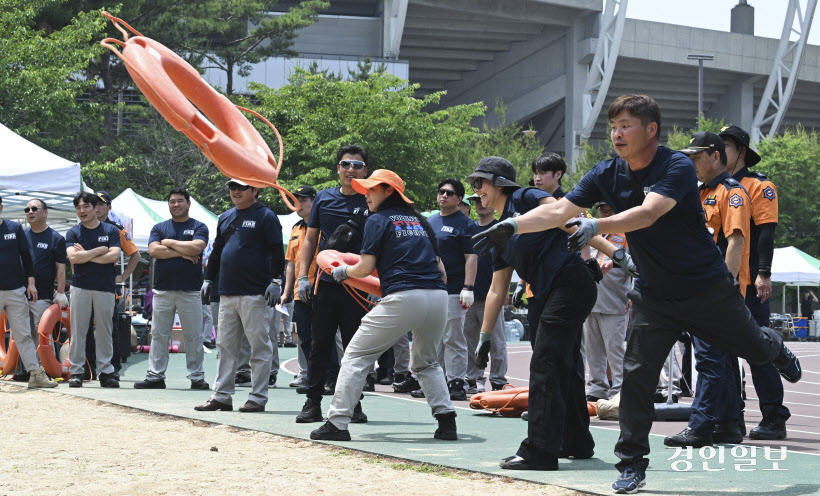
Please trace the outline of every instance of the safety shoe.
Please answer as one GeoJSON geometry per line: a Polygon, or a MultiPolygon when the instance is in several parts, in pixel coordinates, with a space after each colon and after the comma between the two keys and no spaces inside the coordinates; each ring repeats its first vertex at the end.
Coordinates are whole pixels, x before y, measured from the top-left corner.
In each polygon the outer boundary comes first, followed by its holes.
{"type": "Polygon", "coordinates": [[[42,367],[40,367],[30,372],[30,376],[28,382],[28,388],[52,388],[57,387],[57,383],[50,379],[42,367]]]}
{"type": "Polygon", "coordinates": [[[410,395],[415,398],[425,398],[425,394],[423,390],[422,389],[418,389],[410,392],[410,395]]]}
{"type": "Polygon", "coordinates": [[[667,436],[664,441],[664,444],[669,447],[686,447],[690,446],[696,448],[700,448],[706,446],[712,446],[713,442],[711,433],[704,435],[700,435],[687,426],[683,431],[675,435],[667,436]]]}
{"type": "Polygon", "coordinates": [[[166,389],[166,385],[164,380],[160,379],[151,380],[147,379],[134,383],[134,389],[166,389]]]}
{"type": "Polygon", "coordinates": [[[476,381],[472,381],[468,380],[467,382],[466,393],[468,395],[474,395],[479,393],[477,386],[476,381]]]}
{"type": "Polygon", "coordinates": [[[749,437],[754,440],[779,440],[787,438],[786,422],[786,418],[777,414],[765,414],[764,412],[763,418],[759,425],[753,428],[749,432],[749,437]]]}
{"type": "Polygon", "coordinates": [[[311,399],[307,399],[302,409],[301,413],[296,416],[296,423],[309,423],[322,422],[324,418],[321,411],[321,403],[314,403],[311,399]]]}
{"type": "Polygon", "coordinates": [[[644,471],[638,471],[631,469],[626,469],[612,485],[613,490],[617,494],[633,494],[638,492],[638,490],[646,485],[646,477],[644,471]]]}
{"type": "Polygon", "coordinates": [[[200,380],[192,380],[191,382],[190,389],[195,390],[209,390],[210,388],[209,384],[204,380],[202,379],[198,379],[200,380]]]}
{"type": "Polygon", "coordinates": [[[81,374],[73,374],[68,381],[69,387],[74,388],[83,386],[83,375],[81,374]]]}
{"type": "Polygon", "coordinates": [[[368,419],[367,415],[363,413],[361,402],[358,402],[354,410],[353,414],[351,418],[350,423],[367,423],[368,419]]]}
{"type": "Polygon", "coordinates": [[[496,391],[504,389],[504,387],[508,385],[508,383],[497,383],[491,382],[491,389],[492,391],[496,391]]]}
{"type": "Polygon", "coordinates": [[[400,383],[407,379],[412,374],[408,373],[395,373],[393,377],[393,382],[389,384],[384,384],[387,385],[391,385],[396,383],[400,383]]]}
{"type": "Polygon", "coordinates": [[[118,388],[120,387],[119,383],[113,374],[108,374],[104,373],[99,376],[100,386],[103,388],[118,388]]]}
{"type": "Polygon", "coordinates": [[[276,388],[277,376],[277,372],[276,374],[275,372],[270,374],[268,383],[268,387],[269,389],[276,388]]]}
{"type": "Polygon", "coordinates": [[[394,392],[399,393],[412,393],[413,391],[420,390],[421,388],[420,384],[416,378],[409,374],[406,379],[401,382],[396,382],[392,385],[394,392]]]}
{"type": "Polygon", "coordinates": [[[467,399],[465,387],[465,382],[461,379],[453,379],[448,385],[450,397],[451,401],[463,401],[467,399]]]}
{"type": "Polygon", "coordinates": [[[364,393],[365,392],[375,392],[375,383],[376,381],[374,376],[370,374],[366,377],[366,382],[363,388],[364,393]]]}
{"type": "Polygon", "coordinates": [[[456,417],[456,412],[447,412],[449,413],[440,414],[435,416],[438,423],[438,427],[434,434],[434,439],[447,440],[457,440],[456,417]]]}
{"type": "Polygon", "coordinates": [[[235,387],[251,387],[252,385],[251,377],[248,375],[243,373],[235,375],[235,387]]]}
{"type": "Polygon", "coordinates": [[[712,439],[715,444],[739,444],[743,442],[743,437],[738,421],[731,421],[729,422],[717,423],[712,434],[712,439]]]}
{"type": "Polygon", "coordinates": [[[779,356],[773,363],[783,378],[789,382],[794,383],[798,382],[802,376],[802,370],[798,358],[793,354],[789,348],[784,345],[782,348],[779,356]]]}
{"type": "Polygon", "coordinates": [[[397,381],[396,380],[394,374],[390,373],[389,373],[379,381],[379,384],[384,385],[388,385],[388,386],[392,384],[397,381]]]}
{"type": "Polygon", "coordinates": [[[340,430],[329,421],[327,422],[317,429],[313,430],[310,434],[310,439],[315,440],[342,441],[350,441],[351,438],[348,430],[340,430]]]}
{"type": "Polygon", "coordinates": [[[558,468],[557,462],[551,465],[536,464],[531,461],[517,455],[503,458],[499,464],[501,468],[509,470],[557,470],[558,468]]]}

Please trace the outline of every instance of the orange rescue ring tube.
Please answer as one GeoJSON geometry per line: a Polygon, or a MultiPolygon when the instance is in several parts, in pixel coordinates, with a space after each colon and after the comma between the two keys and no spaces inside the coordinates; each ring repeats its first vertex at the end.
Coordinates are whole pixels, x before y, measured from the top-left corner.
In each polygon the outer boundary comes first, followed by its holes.
{"type": "Polygon", "coordinates": [[[142,35],[119,19],[103,12],[124,35],[125,42],[110,37],[103,40],[101,45],[111,50],[122,60],[137,86],[148,100],[173,127],[191,139],[222,173],[231,178],[239,179],[254,187],[273,187],[277,189],[288,207],[294,211],[298,208],[289,201],[288,196],[298,205],[298,199],[278,184],[277,180],[283,155],[283,145],[277,129],[260,115],[247,109],[235,106],[232,102],[212,88],[190,64],[162,44],[142,35]],[[274,131],[279,143],[279,159],[278,163],[263,138],[248,120],[240,113],[239,109],[253,113],[264,120],[274,131]],[[131,38],[118,24],[123,24],[137,36],[131,38]],[[122,46],[122,52],[118,51],[111,43],[122,46]]]}
{"type": "Polygon", "coordinates": [[[484,392],[472,396],[470,400],[470,409],[483,409],[495,413],[500,413],[502,416],[511,417],[519,416],[528,409],[528,387],[508,387],[501,390],[484,392]]]}
{"type": "MultiPolygon", "coordinates": [[[[360,256],[355,254],[347,253],[343,253],[333,250],[323,250],[317,254],[317,264],[322,271],[329,273],[336,267],[343,265],[354,265],[360,261],[360,256]]],[[[380,282],[374,269],[373,274],[364,278],[352,278],[346,279],[343,283],[347,285],[378,297],[382,296],[380,282]]]]}
{"type": "MultiPolygon", "coordinates": [[[[70,325],[70,313],[68,308],[61,310],[58,304],[53,304],[45,310],[40,320],[38,328],[39,341],[38,354],[43,367],[47,374],[53,378],[62,378],[67,381],[70,377],[70,361],[67,359],[61,364],[55,355],[54,348],[52,344],[56,340],[52,338],[55,328],[57,329],[57,338],[59,339],[60,326],[64,324],[69,333],[69,341],[71,332],[70,325]]],[[[68,347],[68,341],[62,345],[68,347]]]]}
{"type": "Polygon", "coordinates": [[[7,322],[5,312],[0,315],[0,330],[4,334],[0,338],[0,362],[2,362],[2,369],[0,369],[1,375],[5,376],[10,375],[14,375],[19,358],[19,353],[10,330],[7,326],[7,322]],[[9,346],[7,351],[5,348],[5,333],[10,333],[9,346]]]}
{"type": "Polygon", "coordinates": [[[0,362],[4,363],[7,353],[5,346],[5,334],[9,332],[9,330],[7,327],[6,316],[3,310],[0,314],[0,362]]]}

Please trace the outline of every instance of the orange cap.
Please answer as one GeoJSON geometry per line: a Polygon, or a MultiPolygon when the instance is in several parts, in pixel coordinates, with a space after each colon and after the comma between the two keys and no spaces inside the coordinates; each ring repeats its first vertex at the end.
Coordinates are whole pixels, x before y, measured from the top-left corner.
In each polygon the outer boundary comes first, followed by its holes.
{"type": "Polygon", "coordinates": [[[405,187],[403,180],[395,173],[386,169],[380,169],[373,172],[368,179],[353,179],[352,186],[355,191],[362,194],[366,194],[368,189],[380,184],[385,184],[394,188],[400,195],[405,202],[413,204],[413,202],[403,194],[405,187]]]}

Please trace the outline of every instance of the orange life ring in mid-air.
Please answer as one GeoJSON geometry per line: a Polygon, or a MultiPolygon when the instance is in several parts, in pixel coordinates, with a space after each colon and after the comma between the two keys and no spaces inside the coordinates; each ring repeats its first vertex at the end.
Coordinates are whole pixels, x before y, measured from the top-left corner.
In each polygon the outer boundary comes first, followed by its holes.
{"type": "Polygon", "coordinates": [[[61,345],[67,346],[70,339],[71,332],[70,323],[70,312],[68,308],[61,310],[58,304],[53,304],[45,310],[40,320],[38,328],[39,344],[37,349],[40,360],[44,369],[49,376],[56,379],[61,377],[67,381],[70,377],[70,362],[67,357],[63,363],[58,362],[52,343],[59,339],[60,331],[63,324],[69,332],[69,340],[61,345]],[[53,336],[56,328],[56,340],[53,336]]]}
{"type": "MultiPolygon", "coordinates": [[[[355,254],[338,252],[334,250],[323,250],[317,254],[317,264],[320,270],[329,273],[336,267],[343,265],[354,265],[360,261],[360,256],[355,254]]],[[[347,285],[378,297],[382,296],[380,282],[377,276],[375,269],[372,274],[363,278],[352,278],[346,279],[343,283],[347,285]]]]}
{"type": "Polygon", "coordinates": [[[283,148],[281,137],[275,127],[262,116],[250,110],[236,106],[227,98],[220,94],[203,79],[197,70],[175,53],[160,43],[143,36],[122,20],[103,12],[124,35],[125,41],[109,38],[102,40],[101,45],[111,50],[121,59],[138,88],[163,117],[177,130],[183,133],[197,145],[225,176],[243,181],[254,187],[274,187],[279,191],[286,205],[292,210],[298,210],[298,201],[295,196],[279,185],[277,179],[282,164],[283,148]],[[250,122],[241,114],[240,109],[254,114],[262,119],[275,131],[279,144],[279,158],[278,162],[262,137],[250,122]],[[120,22],[137,36],[132,37],[119,26],[120,22]],[[121,53],[111,43],[124,47],[121,53]],[[296,206],[289,201],[289,196],[296,206]]]}
{"type": "Polygon", "coordinates": [[[483,392],[472,396],[469,404],[471,409],[486,410],[493,413],[498,413],[506,417],[514,417],[519,416],[528,409],[528,387],[514,387],[510,386],[500,390],[483,392]]]}

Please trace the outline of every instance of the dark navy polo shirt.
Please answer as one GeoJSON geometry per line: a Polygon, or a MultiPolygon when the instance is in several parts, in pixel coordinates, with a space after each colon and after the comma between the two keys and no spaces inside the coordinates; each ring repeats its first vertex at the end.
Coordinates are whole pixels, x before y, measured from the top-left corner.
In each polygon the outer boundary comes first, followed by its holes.
{"type": "Polygon", "coordinates": [[[454,213],[443,217],[438,213],[431,215],[427,220],[435,233],[438,251],[445,268],[447,276],[447,286],[448,294],[459,294],[464,285],[465,275],[465,255],[475,253],[470,240],[473,234],[473,221],[459,210],[454,213]]]}
{"type": "Polygon", "coordinates": [[[687,156],[660,146],[650,165],[639,171],[627,171],[628,165],[618,157],[599,162],[565,198],[579,207],[589,208],[599,201],[604,201],[617,213],[642,204],[646,193],[654,192],[677,201],[676,205],[651,226],[626,234],[631,253],[641,277],[635,283],[636,288],[654,297],[668,299],[689,297],[702,290],[706,284],[728,273],[727,267],[704,222],[694,164],[687,156]],[[633,173],[644,191],[634,191],[628,173],[633,173]]]}
{"type": "MultiPolygon", "coordinates": [[[[263,295],[274,276],[282,274],[282,267],[272,267],[274,250],[282,251],[283,238],[281,225],[275,214],[266,207],[259,208],[249,207],[253,210],[246,213],[236,230],[228,240],[221,254],[218,289],[220,295],[263,295]]],[[[221,235],[236,217],[238,212],[235,207],[220,215],[217,228],[221,235]]]]}
{"type": "Polygon", "coordinates": [[[56,263],[67,264],[66,245],[65,237],[48,227],[40,233],[33,232],[31,228],[26,229],[25,234],[31,250],[35,273],[35,283],[39,299],[53,300],[56,275],[56,263]]]}
{"type": "MultiPolygon", "coordinates": [[[[491,284],[493,270],[492,263],[492,257],[488,254],[478,256],[476,277],[474,287],[474,296],[476,301],[485,301],[491,284]]],[[[474,235],[487,230],[498,222],[495,218],[491,222],[484,226],[479,225],[477,221],[474,224],[474,235]]]]}
{"type": "MultiPolygon", "coordinates": [[[[154,289],[169,291],[199,291],[203,281],[202,262],[201,255],[196,265],[183,258],[178,257],[166,259],[157,259],[155,264],[154,277],[154,289]]],[[[160,242],[164,239],[171,239],[183,241],[203,240],[207,245],[209,233],[206,225],[196,219],[190,218],[185,222],[177,222],[170,219],[155,225],[151,230],[148,243],[160,242]]]]}
{"type": "MultiPolygon", "coordinates": [[[[363,225],[369,213],[364,195],[359,194],[349,195],[342,194],[340,186],[320,191],[315,198],[313,203],[308,221],[308,227],[320,229],[319,251],[324,250],[327,241],[336,229],[363,208],[364,210],[363,225]]],[[[321,271],[321,281],[337,284],[333,278],[327,273],[321,271]]],[[[360,253],[361,243],[355,243],[351,250],[352,253],[360,253]]],[[[362,224],[359,229],[364,229],[362,224]]]]}
{"type": "MultiPolygon", "coordinates": [[[[496,271],[511,267],[525,280],[529,283],[534,296],[543,301],[548,297],[553,279],[563,268],[583,263],[578,252],[570,252],[567,247],[568,233],[555,227],[545,231],[516,235],[511,238],[500,255],[494,262],[494,270],[496,271]]],[[[552,196],[547,192],[534,188],[523,188],[515,191],[506,201],[501,220],[521,215],[537,207],[541,199],[552,196]]]]}
{"type": "MultiPolygon", "coordinates": [[[[78,288],[115,293],[116,263],[100,264],[91,262],[80,264],[74,264],[71,285],[78,288]]],[[[88,229],[81,223],[69,229],[66,235],[66,246],[71,247],[77,242],[87,251],[100,246],[111,247],[121,247],[119,230],[112,224],[101,221],[95,229],[88,229]]]]}
{"type": "Polygon", "coordinates": [[[371,213],[365,225],[361,254],[377,256],[376,266],[381,284],[382,296],[401,291],[416,289],[446,289],[439,270],[432,242],[416,216],[406,210],[394,209],[371,213]]]}
{"type": "Polygon", "coordinates": [[[20,252],[31,250],[22,226],[19,223],[4,219],[0,227],[0,290],[15,290],[23,287],[27,287],[27,278],[25,274],[20,252]]]}

